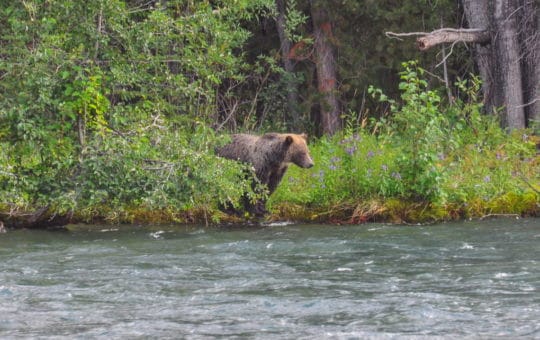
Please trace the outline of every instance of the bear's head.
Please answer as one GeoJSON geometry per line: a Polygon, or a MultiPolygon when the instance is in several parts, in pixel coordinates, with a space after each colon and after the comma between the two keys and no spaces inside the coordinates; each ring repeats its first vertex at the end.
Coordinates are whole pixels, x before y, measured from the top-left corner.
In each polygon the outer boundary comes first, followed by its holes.
{"type": "Polygon", "coordinates": [[[288,163],[293,163],[300,167],[305,168],[311,168],[314,164],[309,152],[307,144],[307,134],[285,134],[285,145],[287,146],[287,150],[284,161],[288,163]]]}

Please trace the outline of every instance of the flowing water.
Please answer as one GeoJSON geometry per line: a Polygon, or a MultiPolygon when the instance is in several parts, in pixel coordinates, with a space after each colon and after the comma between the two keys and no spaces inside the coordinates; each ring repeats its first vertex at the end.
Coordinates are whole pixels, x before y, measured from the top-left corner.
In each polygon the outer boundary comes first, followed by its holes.
{"type": "Polygon", "coordinates": [[[215,338],[300,339],[413,338],[424,337],[471,338],[540,338],[540,219],[497,219],[495,220],[442,224],[430,226],[393,226],[378,224],[351,226],[287,225],[243,228],[216,228],[80,226],[61,232],[19,230],[0,235],[0,338],[65,338],[135,339],[140,338],[210,339],[215,338]]]}

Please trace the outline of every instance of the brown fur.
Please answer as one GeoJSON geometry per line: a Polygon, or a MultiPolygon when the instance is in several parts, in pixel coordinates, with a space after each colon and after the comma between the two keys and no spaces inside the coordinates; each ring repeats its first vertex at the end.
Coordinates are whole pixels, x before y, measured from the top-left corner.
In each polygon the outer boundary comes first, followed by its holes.
{"type": "MultiPolygon", "coordinates": [[[[307,136],[304,134],[288,134],[268,133],[262,136],[258,136],[245,134],[237,134],[232,136],[232,142],[217,151],[218,155],[225,158],[241,161],[253,165],[254,170],[258,181],[262,184],[267,186],[270,195],[275,191],[287,169],[291,163],[303,168],[309,168],[313,166],[313,161],[310,155],[307,145],[307,136]]],[[[266,213],[264,200],[260,200],[255,206],[245,202],[246,209],[256,215],[262,215],[266,213]]]]}

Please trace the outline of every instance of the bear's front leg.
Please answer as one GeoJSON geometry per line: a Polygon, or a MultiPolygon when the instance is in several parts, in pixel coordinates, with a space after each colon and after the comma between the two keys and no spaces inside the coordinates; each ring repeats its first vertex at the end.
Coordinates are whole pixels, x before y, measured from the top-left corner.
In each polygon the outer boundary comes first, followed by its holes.
{"type": "Polygon", "coordinates": [[[255,209],[254,214],[256,217],[263,217],[268,214],[269,214],[269,212],[266,208],[266,200],[262,199],[259,199],[255,205],[255,209]]]}
{"type": "MultiPolygon", "coordinates": [[[[264,217],[268,212],[265,207],[266,201],[264,198],[258,199],[254,202],[251,200],[247,194],[244,194],[242,198],[242,203],[244,208],[244,212],[246,212],[253,216],[258,217],[256,218],[264,217]]],[[[241,213],[236,215],[241,216],[241,213]]]]}
{"type": "Polygon", "coordinates": [[[288,167],[287,165],[282,166],[276,170],[271,172],[268,179],[268,185],[269,195],[271,195],[276,189],[278,185],[281,181],[288,167]]]}
{"type": "Polygon", "coordinates": [[[266,200],[264,199],[258,199],[257,202],[253,203],[250,202],[250,203],[246,205],[246,210],[252,215],[259,218],[263,217],[269,213],[269,212],[266,208],[266,200]]]}

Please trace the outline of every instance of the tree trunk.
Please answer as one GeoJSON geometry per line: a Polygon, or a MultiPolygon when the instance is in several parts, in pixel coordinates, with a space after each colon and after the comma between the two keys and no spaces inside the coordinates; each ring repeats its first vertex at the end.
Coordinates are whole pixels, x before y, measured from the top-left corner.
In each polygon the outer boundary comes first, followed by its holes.
{"type": "Polygon", "coordinates": [[[534,0],[521,0],[519,17],[522,18],[519,24],[520,30],[520,42],[523,53],[523,66],[524,106],[525,113],[530,127],[534,128],[536,134],[540,134],[540,30],[540,16],[537,9],[534,4],[534,0]]]}
{"type": "MultiPolygon", "coordinates": [[[[502,99],[502,95],[499,90],[493,71],[495,68],[495,62],[493,55],[492,46],[489,44],[474,44],[473,54],[482,83],[482,90],[484,97],[484,103],[487,113],[495,113],[495,109],[503,105],[502,99]]],[[[487,30],[491,30],[491,23],[489,3],[490,0],[463,0],[464,11],[468,24],[470,28],[482,28],[487,30]]]]}
{"type": "Polygon", "coordinates": [[[320,113],[323,133],[331,135],[338,131],[340,127],[340,119],[339,104],[337,95],[336,64],[334,53],[334,48],[331,43],[332,33],[332,26],[325,8],[325,2],[313,0],[311,3],[311,12],[314,29],[314,50],[317,75],[318,90],[321,97],[320,113]]]}
{"type": "Polygon", "coordinates": [[[287,80],[285,78],[287,94],[287,105],[289,113],[292,119],[293,127],[295,128],[299,128],[298,94],[296,84],[293,79],[294,65],[290,57],[291,43],[285,32],[286,20],[285,16],[286,12],[285,0],[276,0],[276,5],[278,13],[276,20],[276,26],[280,42],[281,57],[284,68],[288,75],[287,80]]]}
{"type": "Polygon", "coordinates": [[[503,122],[510,130],[526,128],[527,124],[534,127],[538,130],[538,121],[540,114],[540,34],[539,30],[540,26],[537,1],[533,0],[462,0],[466,17],[470,28],[468,30],[443,28],[430,33],[399,33],[387,32],[387,36],[403,36],[418,35],[423,36],[416,41],[420,50],[425,50],[438,44],[462,41],[474,43],[474,55],[483,83],[482,87],[486,111],[491,114],[498,108],[503,108],[503,122]]]}
{"type": "Polygon", "coordinates": [[[494,28],[497,33],[493,42],[496,51],[496,55],[498,64],[495,72],[497,72],[501,82],[501,87],[506,113],[505,117],[506,125],[509,129],[516,129],[525,128],[525,114],[524,109],[521,62],[521,51],[518,39],[517,14],[517,3],[513,0],[496,0],[494,11],[494,28]]]}

